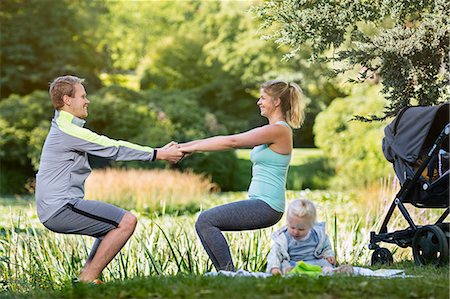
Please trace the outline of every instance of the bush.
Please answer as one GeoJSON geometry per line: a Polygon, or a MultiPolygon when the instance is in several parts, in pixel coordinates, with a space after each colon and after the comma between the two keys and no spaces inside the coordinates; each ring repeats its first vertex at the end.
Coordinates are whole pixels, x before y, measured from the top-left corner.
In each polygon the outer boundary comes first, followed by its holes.
{"type": "Polygon", "coordinates": [[[310,158],[301,165],[290,165],[286,185],[287,190],[302,190],[307,188],[310,189],[327,189],[329,185],[329,180],[334,174],[334,169],[331,168],[327,159],[323,157],[315,158],[310,158]]]}
{"type": "Polygon", "coordinates": [[[191,169],[196,173],[200,173],[211,178],[212,181],[220,186],[221,191],[228,191],[241,190],[238,183],[236,183],[239,179],[238,175],[239,171],[238,159],[235,152],[229,151],[224,152],[215,152],[195,154],[182,161],[180,165],[182,169],[191,169]]]}
{"type": "Polygon", "coordinates": [[[348,97],[335,99],[330,106],[317,116],[314,131],[316,137],[315,142],[321,148],[335,170],[336,175],[331,182],[332,186],[342,188],[349,187],[362,187],[375,182],[389,172],[390,165],[385,159],[381,149],[381,142],[384,135],[383,132],[386,122],[377,122],[365,123],[357,121],[351,121],[354,115],[363,115],[374,114],[382,110],[386,102],[379,94],[379,86],[358,85],[353,88],[352,92],[348,97]]]}
{"type": "Polygon", "coordinates": [[[149,90],[142,93],[146,99],[155,109],[161,115],[170,119],[174,125],[174,139],[177,141],[189,141],[193,139],[202,138],[209,135],[225,134],[225,127],[219,124],[216,117],[205,107],[198,103],[199,93],[193,90],[167,90],[163,91],[157,90],[149,90]]]}
{"type": "Polygon", "coordinates": [[[26,191],[24,187],[28,180],[34,176],[34,170],[37,170],[41,149],[50,125],[50,121],[54,112],[47,92],[41,91],[36,91],[26,96],[12,95],[0,102],[0,163],[1,167],[0,194],[22,193],[26,191]]]}
{"type": "MultiPolygon", "coordinates": [[[[43,91],[37,91],[25,96],[12,95],[0,102],[0,163],[1,167],[0,192],[4,194],[25,192],[24,185],[34,177],[34,173],[38,168],[42,147],[48,132],[54,112],[48,93],[43,91]]],[[[157,147],[164,145],[172,139],[174,128],[169,118],[159,118],[154,110],[145,102],[145,98],[140,94],[124,88],[113,86],[101,90],[97,93],[89,96],[91,103],[89,109],[90,114],[86,127],[111,138],[125,140],[139,144],[157,147]]],[[[108,165],[110,161],[98,158],[93,158],[93,166],[108,165]]]]}

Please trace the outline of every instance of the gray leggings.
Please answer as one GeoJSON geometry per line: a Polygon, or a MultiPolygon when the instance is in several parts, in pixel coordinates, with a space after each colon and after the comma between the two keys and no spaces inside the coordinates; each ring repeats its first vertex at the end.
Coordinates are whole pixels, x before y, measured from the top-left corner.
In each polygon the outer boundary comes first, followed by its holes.
{"type": "Polygon", "coordinates": [[[217,271],[222,270],[235,271],[228,244],[221,231],[238,231],[259,229],[269,227],[277,223],[281,218],[283,214],[271,208],[268,204],[261,200],[255,199],[250,199],[231,203],[212,208],[201,213],[195,225],[197,233],[206,251],[214,265],[217,271]]]}

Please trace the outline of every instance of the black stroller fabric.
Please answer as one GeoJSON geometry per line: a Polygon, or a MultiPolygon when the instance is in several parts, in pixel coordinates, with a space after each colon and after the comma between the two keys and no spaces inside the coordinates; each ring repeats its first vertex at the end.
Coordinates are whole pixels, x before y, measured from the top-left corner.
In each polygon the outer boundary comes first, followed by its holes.
{"type": "MultiPolygon", "coordinates": [[[[385,129],[385,135],[382,146],[383,152],[387,160],[393,163],[394,170],[402,186],[408,180],[412,179],[418,167],[433,145],[437,137],[449,122],[449,102],[438,106],[424,106],[408,107],[401,111],[398,115],[385,129]]],[[[421,207],[448,207],[449,185],[448,158],[448,137],[442,142],[442,147],[431,160],[427,168],[429,176],[424,175],[419,177],[418,181],[412,184],[416,184],[405,201],[421,207]]]]}

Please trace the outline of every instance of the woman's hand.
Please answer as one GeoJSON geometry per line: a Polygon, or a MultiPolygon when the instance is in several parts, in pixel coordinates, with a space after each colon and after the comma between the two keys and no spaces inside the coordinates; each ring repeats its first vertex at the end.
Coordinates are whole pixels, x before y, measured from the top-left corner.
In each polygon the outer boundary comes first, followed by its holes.
{"type": "Polygon", "coordinates": [[[173,146],[178,144],[176,141],[172,141],[170,142],[161,148],[162,149],[164,150],[169,148],[173,146]]]}
{"type": "Polygon", "coordinates": [[[186,156],[190,155],[196,151],[194,148],[196,141],[193,141],[189,142],[177,144],[178,149],[183,152],[186,156]]]}

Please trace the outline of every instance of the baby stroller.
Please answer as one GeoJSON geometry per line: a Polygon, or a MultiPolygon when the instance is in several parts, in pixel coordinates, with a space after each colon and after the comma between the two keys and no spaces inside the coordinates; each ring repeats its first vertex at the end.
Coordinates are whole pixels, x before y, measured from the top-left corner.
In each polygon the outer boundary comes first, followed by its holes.
{"type": "Polygon", "coordinates": [[[394,170],[400,182],[401,187],[390,207],[378,234],[371,231],[369,249],[374,250],[371,260],[371,264],[391,264],[393,260],[392,253],[386,248],[381,247],[376,243],[383,242],[395,244],[402,248],[411,247],[416,264],[421,265],[431,264],[438,265],[447,264],[449,257],[449,223],[443,223],[449,212],[449,134],[450,130],[449,117],[449,102],[438,106],[417,106],[407,107],[400,111],[396,117],[385,129],[385,136],[383,140],[383,152],[387,160],[393,164],[394,170]],[[405,207],[406,202],[418,208],[441,208],[446,210],[434,224],[420,225],[415,224],[405,207]],[[406,229],[388,232],[387,225],[397,206],[409,225],[406,229]]]}

